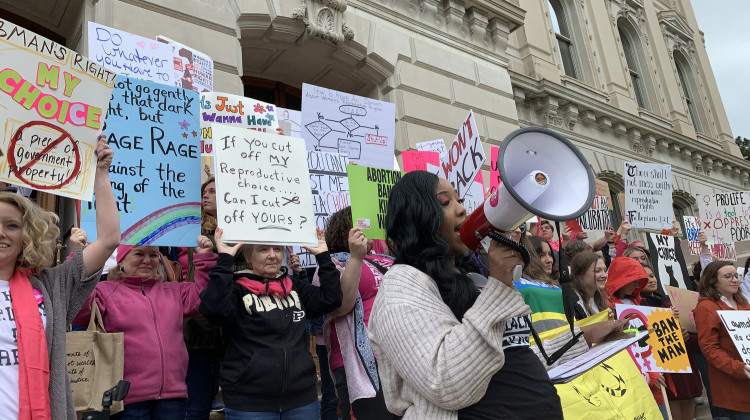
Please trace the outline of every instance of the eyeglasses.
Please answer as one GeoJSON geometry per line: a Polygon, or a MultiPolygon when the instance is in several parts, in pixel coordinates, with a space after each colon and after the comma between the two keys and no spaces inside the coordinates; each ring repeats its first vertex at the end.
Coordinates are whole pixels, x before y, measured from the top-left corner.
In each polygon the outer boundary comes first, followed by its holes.
{"type": "Polygon", "coordinates": [[[734,278],[735,279],[739,279],[739,275],[737,274],[727,274],[720,277],[726,280],[730,280],[734,278]]]}

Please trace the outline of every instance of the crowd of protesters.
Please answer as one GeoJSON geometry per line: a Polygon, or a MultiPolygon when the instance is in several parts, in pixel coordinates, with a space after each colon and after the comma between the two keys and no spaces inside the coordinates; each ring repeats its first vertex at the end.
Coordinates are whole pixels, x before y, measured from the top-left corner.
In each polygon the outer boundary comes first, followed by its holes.
{"type": "MultiPolygon", "coordinates": [[[[196,248],[162,249],[157,247],[119,245],[120,229],[108,172],[113,153],[100,135],[95,183],[98,239],[87,245],[85,231],[75,230],[72,241],[77,249],[66,262],[53,267],[54,246],[59,233],[56,217],[13,190],[0,193],[0,292],[12,298],[12,315],[0,323],[0,347],[13,350],[17,362],[0,368],[0,412],[18,419],[76,418],[66,367],[65,336],[70,324],[86,326],[93,307],[98,307],[107,332],[124,332],[124,379],[132,383],[119,419],[207,419],[220,396],[226,419],[430,419],[563,418],[561,401],[546,371],[587,351],[591,346],[623,330],[628,322],[615,320],[615,303],[671,308],[669,298],[660,294],[647,246],[627,239],[631,226],[626,222],[591,243],[585,233],[555,235],[555,228],[549,221],[519,226],[510,237],[528,251],[528,264],[516,247],[493,241],[481,257],[469,252],[458,234],[467,212],[450,183],[422,170],[408,173],[392,188],[386,215],[386,241],[373,241],[352,224],[351,208],[340,209],[317,234],[318,245],[304,248],[316,257],[317,269],[304,269],[289,248],[276,244],[227,244],[216,218],[216,181],[210,177],[202,186],[202,232],[196,248]],[[565,312],[561,280],[568,272],[575,302],[572,315],[565,312]],[[570,323],[607,311],[609,320],[578,328],[570,323]],[[103,267],[111,256],[115,263],[101,282],[103,267]],[[525,267],[520,277],[513,272],[517,265],[525,267]]],[[[705,384],[714,417],[750,419],[750,367],[744,363],[716,311],[721,310],[750,310],[733,263],[712,260],[704,234],[701,238],[702,254],[694,285],[701,297],[694,312],[697,334],[684,331],[694,374],[645,374],[656,403],[676,419],[692,419],[705,384]]]]}

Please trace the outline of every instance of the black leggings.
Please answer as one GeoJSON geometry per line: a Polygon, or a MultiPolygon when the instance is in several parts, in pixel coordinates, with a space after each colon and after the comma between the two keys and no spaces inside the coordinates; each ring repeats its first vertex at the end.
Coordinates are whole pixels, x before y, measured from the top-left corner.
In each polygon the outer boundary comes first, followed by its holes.
{"type": "MultiPolygon", "coordinates": [[[[386,407],[381,386],[374,398],[362,399],[358,399],[351,404],[351,410],[357,420],[397,420],[401,418],[389,412],[386,407]]],[[[346,375],[344,367],[340,367],[333,370],[341,417],[342,420],[351,420],[350,413],[349,395],[346,380],[346,375]]]]}

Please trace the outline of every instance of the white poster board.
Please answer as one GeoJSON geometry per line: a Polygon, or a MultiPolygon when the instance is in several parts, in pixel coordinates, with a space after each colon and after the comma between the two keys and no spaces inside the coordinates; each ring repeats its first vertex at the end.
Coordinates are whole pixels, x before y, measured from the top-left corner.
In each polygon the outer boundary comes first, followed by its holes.
{"type": "Polygon", "coordinates": [[[750,364],[750,311],[728,310],[721,310],[717,312],[723,323],[742,359],[745,364],[750,364]]]}
{"type": "Polygon", "coordinates": [[[625,195],[625,216],[633,228],[661,229],[670,229],[673,218],[671,165],[630,162],[624,162],[625,195]]]}
{"type": "Polygon", "coordinates": [[[441,157],[441,164],[443,172],[443,177],[447,179],[453,186],[460,198],[464,198],[481,168],[485,160],[484,150],[481,143],[479,134],[473,114],[471,110],[458,132],[452,144],[448,149],[447,154],[441,157]]]}
{"type": "Polygon", "coordinates": [[[309,150],[341,153],[347,155],[351,162],[361,166],[389,169],[393,167],[395,143],[395,105],[391,103],[345,93],[303,83],[301,123],[303,127],[303,136],[309,150]]]}
{"type": "Polygon", "coordinates": [[[285,135],[299,138],[303,138],[301,122],[301,111],[300,111],[277,107],[276,110],[279,126],[285,131],[285,135]]]}
{"type": "Polygon", "coordinates": [[[702,224],[701,228],[705,231],[709,241],[713,243],[730,243],[741,242],[750,240],[750,191],[734,191],[714,194],[704,194],[697,197],[698,206],[700,210],[699,219],[702,224]]]}
{"type": "Polygon", "coordinates": [[[214,64],[213,59],[207,55],[159,34],[156,39],[160,42],[167,44],[172,48],[172,52],[174,72],[174,85],[181,88],[202,92],[213,91],[213,82],[214,64]]]}
{"type": "Polygon", "coordinates": [[[200,97],[200,104],[201,114],[200,118],[201,130],[201,154],[206,157],[211,155],[213,142],[212,125],[221,124],[276,134],[278,124],[275,105],[249,98],[220,92],[203,92],[200,97]]]}
{"type": "MultiPolygon", "coordinates": [[[[700,222],[697,217],[689,216],[683,216],[684,223],[686,232],[686,236],[689,242],[690,255],[700,255],[701,251],[701,246],[698,240],[698,234],[701,230],[700,222]]],[[[737,260],[734,243],[713,243],[709,240],[707,243],[710,249],[711,253],[716,255],[720,259],[735,261],[737,260]]]]}
{"type": "Polygon", "coordinates": [[[430,151],[440,153],[441,159],[448,154],[447,148],[443,139],[437,139],[435,140],[421,142],[416,144],[417,150],[422,151],[430,151]]]}
{"type": "Polygon", "coordinates": [[[216,171],[217,224],[224,229],[224,240],[228,242],[239,241],[250,243],[298,245],[317,243],[306,151],[303,139],[296,138],[236,127],[214,124],[212,128],[216,141],[214,152],[216,171]]]}
{"type": "MultiPolygon", "coordinates": [[[[88,57],[97,63],[119,74],[131,77],[174,86],[174,76],[172,47],[163,43],[93,22],[88,22],[88,57]]],[[[133,97],[134,101],[139,99],[133,97]]]]}

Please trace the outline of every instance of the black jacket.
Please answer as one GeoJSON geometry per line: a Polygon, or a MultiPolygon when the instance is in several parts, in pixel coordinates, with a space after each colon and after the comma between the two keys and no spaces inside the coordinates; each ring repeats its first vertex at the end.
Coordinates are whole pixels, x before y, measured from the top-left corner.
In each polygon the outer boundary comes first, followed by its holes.
{"type": "Polygon", "coordinates": [[[292,279],[292,291],[287,299],[272,298],[267,295],[257,296],[235,281],[243,276],[257,281],[263,278],[250,274],[232,273],[232,256],[220,253],[217,263],[211,271],[209,284],[201,296],[200,312],[212,322],[222,325],[225,339],[225,351],[220,379],[225,405],[230,408],[242,411],[267,411],[282,412],[308,404],[317,399],[316,372],[312,356],[309,352],[309,343],[305,341],[305,320],[326,314],[338,308],[342,301],[339,273],[333,264],[329,252],[317,255],[321,288],[305,282],[292,279]]]}

